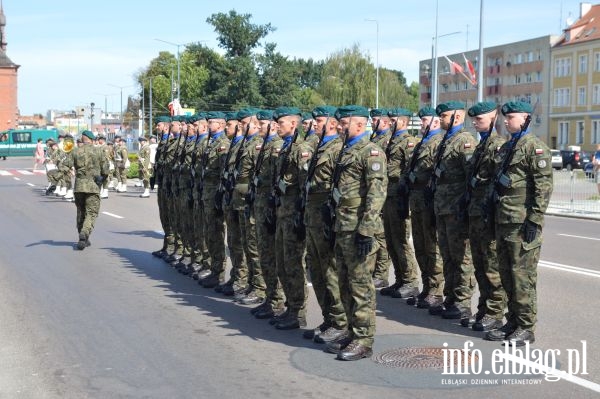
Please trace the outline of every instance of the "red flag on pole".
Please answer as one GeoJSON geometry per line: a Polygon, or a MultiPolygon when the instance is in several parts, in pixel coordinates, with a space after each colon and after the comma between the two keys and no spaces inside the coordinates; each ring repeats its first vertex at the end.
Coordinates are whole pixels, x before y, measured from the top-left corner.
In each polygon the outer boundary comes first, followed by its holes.
{"type": "Polygon", "coordinates": [[[457,73],[462,73],[465,71],[464,70],[461,65],[455,62],[450,60],[447,56],[444,56],[447,60],[449,64],[450,69],[450,73],[453,75],[457,73]]]}
{"type": "Polygon", "coordinates": [[[465,64],[468,70],[470,78],[471,83],[475,86],[477,83],[477,78],[475,69],[472,63],[466,57],[463,52],[463,57],[465,61],[465,64]]]}

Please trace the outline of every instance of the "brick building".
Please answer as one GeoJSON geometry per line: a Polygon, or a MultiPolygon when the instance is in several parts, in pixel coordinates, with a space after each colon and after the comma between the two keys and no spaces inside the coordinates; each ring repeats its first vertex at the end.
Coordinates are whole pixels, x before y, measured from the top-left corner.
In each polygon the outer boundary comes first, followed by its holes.
{"type": "Polygon", "coordinates": [[[18,68],[21,67],[10,60],[6,53],[7,44],[5,30],[6,22],[6,18],[4,14],[2,5],[0,2],[0,97],[3,101],[0,101],[0,131],[9,129],[16,128],[19,114],[18,108],[17,95],[18,68]]]}

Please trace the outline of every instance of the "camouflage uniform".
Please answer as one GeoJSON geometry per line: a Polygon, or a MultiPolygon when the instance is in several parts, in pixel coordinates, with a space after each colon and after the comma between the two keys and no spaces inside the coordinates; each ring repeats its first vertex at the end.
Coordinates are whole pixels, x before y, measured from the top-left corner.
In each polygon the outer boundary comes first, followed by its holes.
{"type": "MultiPolygon", "coordinates": [[[[418,140],[404,130],[395,132],[386,150],[388,177],[387,198],[384,206],[383,219],[387,246],[394,268],[396,283],[402,286],[418,288],[418,268],[414,250],[409,241],[411,233],[410,220],[402,218],[399,212],[399,184],[408,166],[408,162],[418,140]]],[[[388,277],[387,272],[377,277],[377,271],[374,277],[383,278],[386,282],[388,277]]]]}
{"type": "Polygon", "coordinates": [[[472,135],[460,125],[451,128],[446,144],[438,169],[433,172],[438,176],[437,183],[437,188],[435,192],[434,207],[439,246],[442,257],[445,282],[444,291],[446,308],[453,305],[463,309],[471,309],[470,303],[475,282],[466,220],[460,221],[456,219],[456,206],[464,192],[468,171],[467,163],[472,156],[476,143],[472,135]]]}
{"type": "Polygon", "coordinates": [[[376,294],[372,276],[374,271],[379,242],[375,240],[372,250],[366,257],[360,258],[357,254],[355,238],[357,234],[368,237],[373,237],[384,232],[381,214],[387,191],[387,171],[385,154],[379,146],[369,141],[369,136],[366,132],[347,143],[340,161],[341,174],[333,192],[339,192],[340,199],[336,209],[335,231],[336,235],[335,250],[341,296],[347,316],[352,340],[364,346],[371,348],[374,340],[375,322],[376,294]]]}
{"type": "Polygon", "coordinates": [[[166,160],[167,150],[175,139],[171,137],[166,132],[157,146],[157,153],[155,159],[155,167],[156,171],[155,182],[159,187],[157,191],[157,203],[159,210],[159,216],[164,235],[162,249],[158,252],[172,252],[172,233],[169,219],[167,211],[167,200],[166,191],[163,184],[165,182],[166,164],[166,160]]]}
{"type": "Polygon", "coordinates": [[[75,202],[77,209],[77,229],[80,234],[80,240],[82,233],[86,237],[90,236],[94,226],[95,221],[98,215],[100,206],[100,188],[94,179],[96,177],[101,176],[105,177],[108,173],[108,164],[101,149],[89,144],[84,144],[83,146],[73,149],[71,158],[68,163],[69,167],[74,166],[76,177],[74,190],[75,202]]]}
{"type": "Polygon", "coordinates": [[[109,184],[111,183],[114,178],[115,170],[114,150],[114,146],[106,144],[108,145],[104,146],[105,156],[109,164],[109,170],[108,175],[106,180],[104,181],[103,186],[104,189],[108,189],[109,184]]]}
{"type": "Polygon", "coordinates": [[[144,189],[149,188],[150,169],[150,149],[149,145],[147,141],[143,141],[138,153],[138,162],[139,178],[143,183],[144,189]]]}
{"type": "Polygon", "coordinates": [[[120,141],[118,145],[115,149],[115,171],[117,180],[123,185],[127,185],[127,170],[125,166],[126,162],[128,158],[128,152],[126,147],[124,141],[120,141]]]}
{"type": "MultiPolygon", "coordinates": [[[[382,232],[375,235],[375,239],[378,244],[378,248],[374,273],[373,277],[386,281],[388,281],[388,277],[390,262],[390,256],[388,251],[388,247],[386,239],[385,232],[382,232]]],[[[374,132],[371,136],[371,142],[376,143],[384,152],[391,138],[391,133],[389,129],[382,132],[374,132]]]]}
{"type": "MultiPolygon", "coordinates": [[[[314,292],[321,310],[325,326],[335,328],[339,330],[347,328],[347,316],[340,295],[340,289],[335,259],[335,254],[330,245],[323,237],[323,221],[321,215],[321,208],[326,201],[331,190],[332,177],[337,157],[342,148],[343,143],[339,136],[328,136],[318,148],[318,142],[305,141],[302,146],[302,152],[308,152],[311,160],[316,147],[317,153],[315,160],[314,173],[311,180],[306,182],[308,190],[307,200],[304,213],[304,221],[306,228],[306,261],[309,271],[314,292]]],[[[302,177],[300,181],[306,181],[306,177],[302,177]]]]}
{"type": "Polygon", "coordinates": [[[244,282],[243,286],[248,286],[259,297],[264,298],[266,287],[260,264],[257,239],[256,222],[254,210],[250,208],[248,212],[244,212],[245,208],[245,197],[248,191],[250,175],[254,169],[263,140],[258,133],[256,133],[247,137],[241,157],[236,185],[233,192],[232,206],[238,211],[241,237],[246,261],[238,271],[237,279],[244,282]]]}
{"type": "Polygon", "coordinates": [[[220,281],[224,278],[226,258],[225,247],[225,224],[223,214],[220,214],[215,207],[215,197],[220,181],[221,172],[223,169],[226,155],[230,147],[230,141],[226,136],[223,131],[212,134],[208,144],[206,157],[207,161],[204,171],[202,198],[205,215],[204,234],[211,261],[211,274],[218,277],[220,281]]]}
{"type": "Polygon", "coordinates": [[[405,177],[409,180],[409,202],[413,242],[416,259],[420,269],[423,287],[421,297],[430,296],[442,296],[444,283],[443,268],[437,238],[437,234],[432,214],[425,204],[424,191],[433,170],[437,149],[442,140],[441,130],[430,132],[428,137],[424,140],[413,171],[405,177]]]}
{"type": "Polygon", "coordinates": [[[200,190],[204,189],[201,185],[202,165],[204,156],[203,155],[207,148],[208,144],[208,133],[199,134],[198,141],[195,147],[193,166],[190,172],[192,176],[193,181],[192,198],[193,202],[192,211],[192,231],[193,241],[191,249],[191,263],[203,270],[210,269],[211,263],[210,255],[206,241],[205,223],[206,217],[200,190]]]}
{"type": "Polygon", "coordinates": [[[482,209],[489,196],[495,170],[495,159],[498,152],[505,139],[493,132],[486,138],[482,138],[468,164],[469,176],[474,176],[469,183],[472,190],[468,210],[469,221],[468,225],[470,244],[476,278],[480,294],[478,302],[478,316],[486,315],[498,320],[502,320],[506,302],[506,295],[501,283],[498,262],[494,227],[485,221],[482,209]],[[480,158],[477,174],[473,173],[475,166],[472,162],[480,158]]]}
{"type": "Polygon", "coordinates": [[[267,228],[264,223],[269,206],[269,198],[271,194],[275,174],[276,162],[282,147],[284,141],[276,134],[272,134],[265,142],[265,159],[257,176],[256,198],[253,206],[255,218],[257,222],[256,226],[260,264],[266,287],[266,300],[270,304],[272,309],[281,309],[284,305],[285,298],[281,284],[278,277],[275,257],[274,236],[268,232],[267,228]]]}
{"type": "MultiPolygon", "coordinates": [[[[510,180],[511,184],[509,188],[500,188],[499,193],[499,201],[496,207],[496,235],[500,276],[508,301],[507,321],[514,326],[534,332],[537,319],[537,265],[541,250],[544,216],[553,188],[553,179],[550,149],[532,133],[526,133],[518,140],[513,157],[505,174],[510,180]],[[533,222],[538,226],[536,239],[529,243],[524,240],[522,229],[525,221],[533,222]]],[[[496,160],[498,165],[508,154],[511,144],[509,142],[502,146],[496,160]]]]}
{"type": "Polygon", "coordinates": [[[191,172],[192,164],[192,155],[195,149],[197,135],[186,137],[186,142],[179,160],[179,167],[175,174],[176,178],[174,180],[176,187],[177,220],[178,225],[183,248],[182,255],[190,255],[194,238],[193,227],[193,198],[191,190],[191,182],[192,176],[191,172]]]}
{"type": "Polygon", "coordinates": [[[165,220],[163,227],[167,244],[167,253],[174,253],[176,249],[176,242],[178,238],[175,221],[176,221],[173,208],[172,178],[173,180],[172,169],[176,161],[175,157],[179,146],[183,139],[180,134],[169,139],[164,150],[164,155],[162,165],[160,165],[163,172],[162,180],[159,183],[159,189],[162,193],[161,196],[163,201],[165,220]]]}

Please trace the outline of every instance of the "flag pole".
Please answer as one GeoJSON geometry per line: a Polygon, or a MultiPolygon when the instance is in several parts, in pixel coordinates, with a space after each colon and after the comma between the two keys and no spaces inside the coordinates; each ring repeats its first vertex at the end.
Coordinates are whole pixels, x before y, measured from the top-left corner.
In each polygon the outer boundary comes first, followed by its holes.
{"type": "Polygon", "coordinates": [[[479,61],[477,67],[478,70],[477,75],[478,80],[477,85],[477,101],[479,102],[483,101],[483,95],[484,73],[484,66],[483,43],[483,18],[484,0],[480,0],[480,17],[479,40],[479,61]]]}

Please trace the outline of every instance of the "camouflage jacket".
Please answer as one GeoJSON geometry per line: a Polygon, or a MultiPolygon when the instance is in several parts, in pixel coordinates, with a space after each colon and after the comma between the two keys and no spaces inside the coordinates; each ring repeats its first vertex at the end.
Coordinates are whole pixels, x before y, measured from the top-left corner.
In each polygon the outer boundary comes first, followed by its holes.
{"type": "Polygon", "coordinates": [[[384,132],[379,134],[375,133],[376,132],[371,133],[371,139],[370,137],[371,142],[378,145],[381,149],[385,151],[390,140],[392,135],[391,133],[391,129],[388,129],[384,132]]]}
{"type": "Polygon", "coordinates": [[[272,187],[276,178],[276,163],[283,144],[283,141],[276,133],[271,135],[269,140],[265,142],[264,159],[261,168],[255,177],[257,180],[257,200],[262,199],[266,200],[270,195],[272,191],[272,187]]]}
{"type": "Polygon", "coordinates": [[[74,193],[91,193],[100,194],[100,189],[94,178],[98,176],[106,177],[109,172],[108,162],[101,148],[89,144],[85,144],[72,150],[72,164],[75,169],[75,178],[74,193]]]}
{"type": "Polygon", "coordinates": [[[491,190],[496,168],[495,159],[501,147],[507,141],[493,131],[486,141],[483,140],[478,144],[472,156],[467,165],[469,172],[468,176],[472,176],[469,182],[468,180],[466,185],[470,185],[471,193],[471,199],[469,205],[468,212],[470,216],[480,216],[482,213],[482,203],[487,200],[491,190]],[[473,163],[478,160],[479,165],[477,172],[473,171],[476,165],[473,163]]]}
{"type": "Polygon", "coordinates": [[[147,144],[143,144],[138,153],[138,161],[139,169],[148,169],[150,165],[150,149],[149,144],[145,143],[147,144]]]}
{"type": "Polygon", "coordinates": [[[388,145],[385,149],[387,161],[388,181],[387,193],[388,197],[397,196],[399,191],[399,185],[400,179],[408,167],[408,163],[413,151],[419,140],[415,137],[411,135],[406,131],[397,131],[391,138],[388,145]]]}
{"type": "Polygon", "coordinates": [[[119,144],[115,149],[115,157],[116,167],[121,168],[125,168],[125,163],[128,158],[128,154],[126,146],[123,144],[119,144]]]}
{"type": "MultiPolygon", "coordinates": [[[[282,175],[283,156],[277,158],[275,171],[277,182],[277,186],[282,194],[280,195],[281,205],[277,210],[283,215],[291,215],[295,209],[295,206],[300,194],[300,175],[305,172],[304,166],[309,160],[309,152],[303,150],[302,143],[290,143],[291,147],[289,153],[287,166],[282,175]]],[[[286,151],[282,149],[281,152],[286,151]]]]}
{"type": "Polygon", "coordinates": [[[221,174],[225,166],[225,159],[230,147],[230,141],[227,137],[224,132],[219,132],[216,136],[212,136],[206,147],[206,165],[203,172],[204,176],[203,185],[203,200],[214,200],[215,192],[220,182],[221,174]]]}
{"type": "MultiPolygon", "coordinates": [[[[543,227],[544,219],[544,214],[547,208],[553,188],[553,179],[550,148],[531,132],[522,136],[517,142],[514,154],[505,174],[510,180],[510,186],[499,190],[499,202],[496,208],[496,222],[500,224],[513,223],[523,223],[526,219],[543,227]]],[[[501,148],[496,157],[496,163],[499,167],[503,160],[509,153],[511,142],[507,141],[501,148]]]]}
{"type": "Polygon", "coordinates": [[[196,148],[196,140],[197,136],[195,135],[193,136],[188,136],[186,139],[185,145],[183,146],[182,151],[178,160],[178,169],[176,175],[178,179],[178,187],[181,189],[185,189],[189,188],[192,177],[191,170],[192,166],[193,154],[196,148]]]}
{"type": "Polygon", "coordinates": [[[385,155],[379,146],[369,141],[369,137],[366,133],[361,139],[345,150],[337,167],[341,168],[339,180],[334,188],[334,200],[337,200],[335,228],[335,232],[342,232],[355,231],[362,235],[372,237],[376,234],[383,232],[383,225],[381,217],[382,208],[386,198],[387,188],[387,169],[385,155]]]}
{"type": "Polygon", "coordinates": [[[233,172],[237,174],[236,183],[233,193],[233,198],[232,203],[235,209],[240,210],[245,207],[245,195],[247,194],[249,186],[249,180],[257,161],[259,152],[262,146],[263,139],[257,132],[256,134],[247,137],[242,152],[238,170],[233,172]]]}
{"type": "Polygon", "coordinates": [[[198,138],[192,153],[192,160],[190,172],[191,178],[193,181],[193,187],[195,187],[192,194],[194,200],[200,200],[198,188],[199,189],[200,184],[202,184],[202,173],[203,165],[202,165],[204,157],[203,155],[207,148],[208,142],[208,133],[202,133],[198,138]]]}
{"type": "MultiPolygon", "coordinates": [[[[408,180],[409,184],[411,198],[422,198],[424,188],[425,188],[432,174],[438,146],[439,146],[443,138],[443,133],[440,132],[433,135],[422,144],[419,154],[413,153],[409,162],[409,166],[413,161],[413,156],[417,156],[412,172],[407,169],[404,173],[404,178],[408,180]]],[[[415,211],[417,208],[423,211],[426,207],[423,201],[411,201],[411,209],[415,211]]]]}
{"type": "Polygon", "coordinates": [[[447,141],[438,169],[432,172],[438,176],[434,202],[434,210],[436,215],[444,215],[455,214],[457,209],[457,204],[464,193],[468,172],[468,163],[471,158],[476,145],[476,141],[472,135],[464,129],[460,129],[451,137],[447,141]]]}

